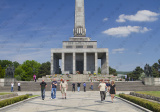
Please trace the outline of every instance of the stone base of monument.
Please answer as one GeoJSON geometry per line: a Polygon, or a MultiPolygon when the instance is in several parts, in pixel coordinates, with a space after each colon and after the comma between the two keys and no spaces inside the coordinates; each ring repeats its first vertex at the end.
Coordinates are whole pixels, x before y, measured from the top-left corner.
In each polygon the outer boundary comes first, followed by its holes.
{"type": "Polygon", "coordinates": [[[144,78],[144,84],[147,85],[154,85],[154,78],[150,77],[146,78],[144,78]]]}
{"type": "Polygon", "coordinates": [[[15,83],[16,79],[15,81],[15,78],[4,78],[4,86],[11,86],[11,83],[15,83]]]}
{"type": "Polygon", "coordinates": [[[0,86],[3,87],[4,87],[4,78],[1,78],[0,81],[0,86]]]}

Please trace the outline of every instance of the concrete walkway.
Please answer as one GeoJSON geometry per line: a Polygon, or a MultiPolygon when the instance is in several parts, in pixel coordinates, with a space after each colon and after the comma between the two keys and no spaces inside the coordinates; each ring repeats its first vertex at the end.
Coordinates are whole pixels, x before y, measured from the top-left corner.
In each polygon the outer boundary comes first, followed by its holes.
{"type": "MultiPolygon", "coordinates": [[[[111,100],[109,94],[107,94],[107,96],[106,101],[102,103],[100,100],[100,96],[98,91],[94,91],[90,92],[89,91],[87,92],[74,92],[76,93],[68,92],[67,94],[67,98],[66,100],[61,98],[61,93],[59,92],[57,92],[57,97],[58,98],[50,100],[50,92],[46,92],[46,96],[45,100],[41,100],[41,98],[37,98],[21,104],[16,106],[17,107],[12,107],[4,111],[7,112],[128,112],[142,112],[142,111],[131,105],[124,102],[120,100],[115,98],[114,101],[114,103],[111,103],[111,100]]],[[[40,92],[31,92],[34,94],[40,94],[40,92]]],[[[19,94],[23,94],[26,92],[20,92],[22,93],[17,93],[19,94]]],[[[30,91],[29,93],[31,93],[30,91]]]]}

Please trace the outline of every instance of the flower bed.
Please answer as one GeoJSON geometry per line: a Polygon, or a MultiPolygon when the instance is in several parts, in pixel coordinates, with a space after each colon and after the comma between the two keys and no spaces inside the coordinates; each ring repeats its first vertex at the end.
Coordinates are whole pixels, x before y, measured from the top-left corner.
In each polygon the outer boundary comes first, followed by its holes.
{"type": "Polygon", "coordinates": [[[160,112],[160,104],[158,103],[157,103],[150,101],[140,98],[137,97],[124,94],[119,94],[119,96],[125,99],[137,104],[143,107],[153,111],[156,112],[160,112]]]}
{"type": "Polygon", "coordinates": [[[25,99],[28,99],[29,97],[29,95],[22,95],[20,96],[8,99],[2,100],[0,102],[0,108],[5,106],[10,105],[17,102],[21,101],[25,99]]]}

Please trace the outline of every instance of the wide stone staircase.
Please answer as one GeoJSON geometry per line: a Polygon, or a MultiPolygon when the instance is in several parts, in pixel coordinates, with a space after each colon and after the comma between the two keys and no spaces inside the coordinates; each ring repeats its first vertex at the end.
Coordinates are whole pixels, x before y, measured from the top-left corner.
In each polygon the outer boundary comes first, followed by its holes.
{"type": "MultiPolygon", "coordinates": [[[[120,82],[116,82],[116,87],[117,91],[160,91],[160,86],[154,86],[142,85],[144,84],[140,81],[132,81],[126,82],[118,81],[120,82]]],[[[21,84],[21,91],[40,91],[40,82],[26,81],[19,81],[21,84]]],[[[6,92],[10,91],[10,86],[3,86],[5,87],[0,87],[0,92],[6,92]]],[[[98,86],[99,82],[93,82],[94,84],[93,88],[95,89],[93,91],[99,91],[99,90],[98,86]]],[[[46,91],[50,91],[51,83],[51,81],[45,83],[47,83],[47,86],[46,91]]],[[[68,91],[72,91],[72,84],[73,82],[69,82],[71,81],[68,82],[69,88],[68,86],[68,91]]],[[[90,82],[86,82],[87,87],[86,88],[87,91],[92,91],[90,88],[90,82]]],[[[14,91],[17,91],[18,88],[17,85],[18,82],[17,81],[14,85],[14,91]]],[[[85,82],[81,82],[81,88],[81,92],[83,89],[83,83],[85,82]]],[[[59,92],[59,83],[60,83],[58,80],[58,85],[57,89],[59,92]]],[[[76,83],[76,91],[77,89],[77,82],[79,82],[81,81],[78,81],[74,82],[74,83],[76,83]]]]}

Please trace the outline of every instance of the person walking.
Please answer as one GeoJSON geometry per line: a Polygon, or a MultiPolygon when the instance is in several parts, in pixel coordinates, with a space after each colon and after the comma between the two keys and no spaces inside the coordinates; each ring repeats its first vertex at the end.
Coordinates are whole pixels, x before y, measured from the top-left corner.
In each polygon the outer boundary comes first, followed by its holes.
{"type": "Polygon", "coordinates": [[[91,86],[91,90],[93,90],[93,88],[94,82],[93,84],[92,79],[90,84],[91,86]]]}
{"type": "Polygon", "coordinates": [[[114,95],[116,94],[116,86],[114,81],[111,81],[110,90],[111,98],[113,104],[114,95]]]}
{"type": "Polygon", "coordinates": [[[74,91],[75,93],[75,83],[72,83],[72,93],[74,91]]]}
{"type": "Polygon", "coordinates": [[[109,80],[106,84],[107,88],[108,93],[110,89],[110,82],[109,80]]]}
{"type": "Polygon", "coordinates": [[[99,87],[100,91],[101,101],[104,101],[106,96],[105,90],[106,86],[105,81],[104,83],[104,79],[102,79],[102,80],[98,87],[99,87]]]}
{"type": "Polygon", "coordinates": [[[85,81],[83,85],[84,87],[84,92],[86,92],[86,85],[85,81]]]}
{"type": "Polygon", "coordinates": [[[55,78],[54,78],[51,85],[51,99],[56,99],[56,94],[57,82],[55,78]],[[53,92],[54,92],[54,93],[53,94],[53,92]]]}
{"type": "Polygon", "coordinates": [[[66,98],[66,92],[68,88],[68,84],[67,81],[66,81],[63,79],[60,84],[60,88],[62,95],[62,99],[64,99],[63,96],[65,93],[65,100],[66,98]]]}
{"type": "Polygon", "coordinates": [[[77,83],[77,87],[78,93],[80,91],[80,87],[81,83],[79,82],[77,83]]]}
{"type": "Polygon", "coordinates": [[[41,94],[42,100],[46,99],[45,98],[45,89],[47,86],[46,81],[45,83],[43,79],[41,83],[40,82],[41,94]]]}
{"type": "Polygon", "coordinates": [[[11,92],[13,92],[14,83],[12,81],[11,86],[11,92]]]}
{"type": "Polygon", "coordinates": [[[18,91],[21,91],[20,82],[18,82],[18,91]]]}

